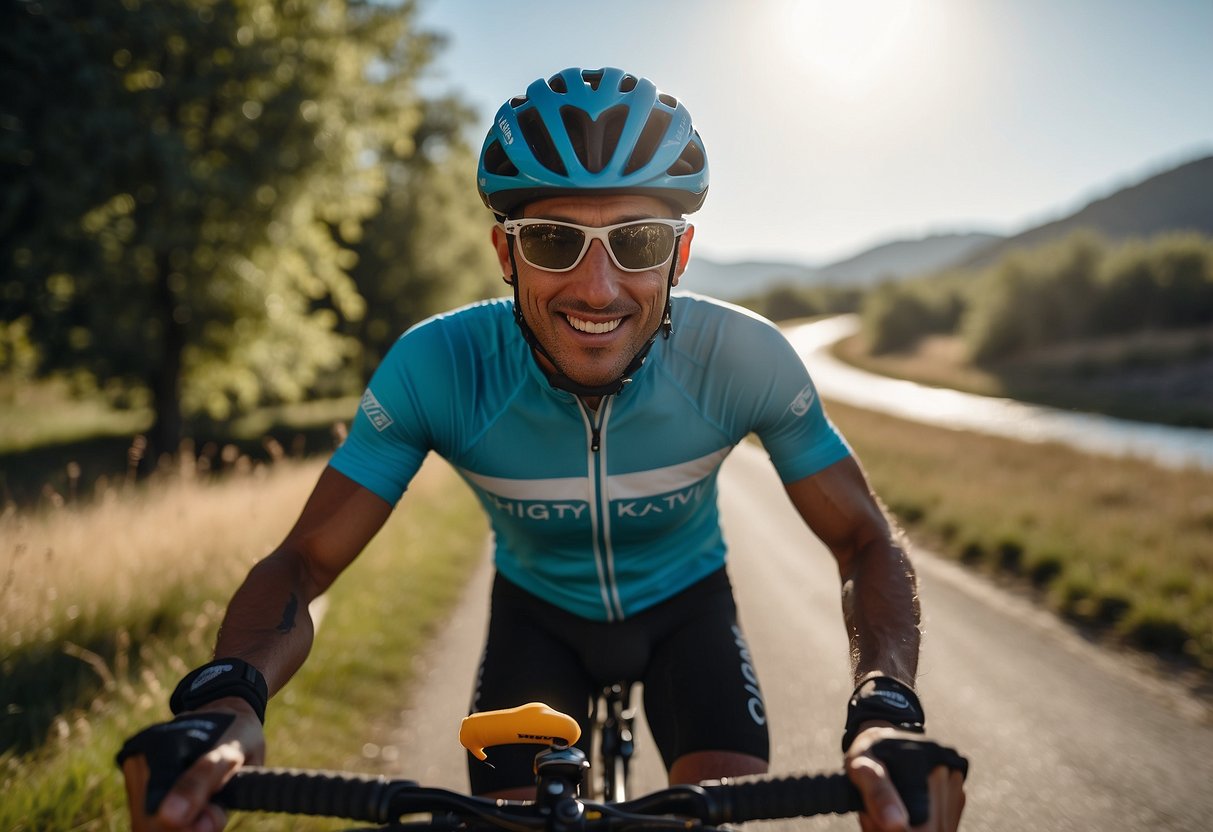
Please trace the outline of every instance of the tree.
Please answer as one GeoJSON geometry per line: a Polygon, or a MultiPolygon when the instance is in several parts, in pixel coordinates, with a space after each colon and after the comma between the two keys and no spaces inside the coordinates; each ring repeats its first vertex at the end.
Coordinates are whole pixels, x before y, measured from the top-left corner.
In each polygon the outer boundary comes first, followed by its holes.
{"type": "Polygon", "coordinates": [[[154,449],[173,449],[182,433],[182,407],[219,417],[268,397],[295,399],[322,372],[339,366],[355,349],[338,324],[361,317],[365,305],[348,273],[356,261],[349,244],[377,209],[385,184],[384,159],[411,156],[422,112],[413,82],[438,42],[412,29],[413,5],[354,0],[135,0],[102,4],[23,0],[0,11],[0,83],[6,91],[0,118],[0,173],[7,183],[0,201],[0,320],[23,321],[39,353],[38,372],[75,371],[122,392],[147,391],[155,407],[154,449]]]}
{"type": "Polygon", "coordinates": [[[347,328],[364,348],[364,372],[373,368],[404,329],[434,312],[506,291],[489,238],[493,220],[475,191],[476,156],[461,137],[473,114],[458,102],[447,98],[424,102],[421,121],[415,133],[416,153],[393,161],[385,167],[388,185],[381,211],[363,227],[363,238],[354,248],[358,261],[351,273],[367,305],[367,314],[347,328]]]}

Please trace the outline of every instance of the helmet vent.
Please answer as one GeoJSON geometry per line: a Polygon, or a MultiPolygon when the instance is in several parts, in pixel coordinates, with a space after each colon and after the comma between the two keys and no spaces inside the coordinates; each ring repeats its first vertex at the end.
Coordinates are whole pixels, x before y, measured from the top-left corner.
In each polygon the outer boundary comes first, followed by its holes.
{"type": "Polygon", "coordinates": [[[604,74],[602,70],[587,70],[582,72],[582,76],[583,80],[592,90],[597,91],[604,74]]]}
{"type": "Polygon", "coordinates": [[[528,99],[525,95],[510,99],[509,104],[510,107],[516,109],[520,107],[528,101],[528,99]]]}
{"type": "Polygon", "coordinates": [[[567,170],[545,125],[539,112],[534,107],[521,112],[518,116],[519,126],[535,159],[545,167],[561,176],[567,176],[567,170]]]}
{"type": "Polygon", "coordinates": [[[634,76],[630,74],[625,74],[620,81],[619,90],[622,93],[632,92],[638,84],[638,79],[634,76]]]}
{"type": "Polygon", "coordinates": [[[658,93],[658,100],[672,109],[677,109],[678,105],[678,102],[676,98],[666,93],[658,93]]]}
{"type": "Polygon", "coordinates": [[[582,166],[590,173],[599,173],[604,169],[616,150],[628,116],[629,108],[625,105],[617,105],[602,113],[597,121],[593,121],[585,111],[575,107],[562,107],[561,114],[565,131],[582,166]]]}
{"type": "Polygon", "coordinates": [[[631,174],[650,162],[658,149],[672,119],[671,114],[665,111],[653,109],[636,143],[623,171],[624,175],[631,174]]]}
{"type": "Polygon", "coordinates": [[[696,132],[677,160],[666,172],[672,176],[681,176],[699,173],[704,169],[706,162],[701,143],[696,132]]]}
{"type": "Polygon", "coordinates": [[[559,94],[568,94],[567,86],[564,78],[559,75],[551,77],[548,81],[548,85],[551,90],[559,94]]]}
{"type": "Polygon", "coordinates": [[[484,150],[484,168],[490,173],[500,176],[516,176],[519,172],[516,166],[510,161],[505,153],[500,141],[495,140],[484,150]]]}

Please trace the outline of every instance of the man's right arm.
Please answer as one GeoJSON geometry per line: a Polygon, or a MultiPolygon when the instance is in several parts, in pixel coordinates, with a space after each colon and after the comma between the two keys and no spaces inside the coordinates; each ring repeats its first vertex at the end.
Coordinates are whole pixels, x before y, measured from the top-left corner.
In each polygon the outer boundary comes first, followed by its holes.
{"type": "MultiPolygon", "coordinates": [[[[252,568],[230,602],[219,633],[215,653],[217,657],[242,659],[257,668],[265,678],[270,696],[279,691],[300,667],[310,651],[315,630],[308,607],[362,551],[390,515],[393,506],[329,466],[324,470],[294,527],[275,550],[252,568]]],[[[128,759],[124,766],[135,830],[219,829],[225,820],[222,811],[208,803],[239,765],[264,763],[264,736],[256,713],[243,699],[229,697],[211,702],[197,710],[233,714],[235,718],[210,751],[203,755],[174,785],[155,818],[142,817],[142,804],[146,783],[146,766],[142,759],[128,759]]]]}
{"type": "Polygon", "coordinates": [[[307,657],[315,633],[308,605],[324,592],[365,547],[389,517],[393,506],[329,466],[321,475],[296,524],[280,545],[267,557],[254,566],[230,602],[218,635],[215,656],[240,658],[258,668],[265,677],[271,696],[283,687],[307,657]]]}

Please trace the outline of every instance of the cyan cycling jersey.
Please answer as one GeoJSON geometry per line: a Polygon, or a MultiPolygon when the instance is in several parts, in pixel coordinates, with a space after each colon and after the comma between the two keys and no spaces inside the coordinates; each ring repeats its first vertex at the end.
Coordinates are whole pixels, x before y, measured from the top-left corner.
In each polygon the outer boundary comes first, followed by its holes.
{"type": "Polygon", "coordinates": [[[618,395],[605,397],[595,412],[570,393],[553,388],[530,355],[507,300],[483,302],[421,322],[400,337],[370,381],[347,439],[330,460],[333,468],[395,505],[430,449],[447,459],[470,485],[487,512],[495,535],[495,567],[510,581],[576,615],[596,620],[617,621],[674,595],[722,566],[726,552],[716,504],[718,470],[731,449],[751,432],[757,433],[784,483],[816,473],[850,454],[824,413],[806,369],[782,334],[770,323],[739,308],[681,292],[673,298],[674,336],[656,341],[646,362],[618,395]]]}

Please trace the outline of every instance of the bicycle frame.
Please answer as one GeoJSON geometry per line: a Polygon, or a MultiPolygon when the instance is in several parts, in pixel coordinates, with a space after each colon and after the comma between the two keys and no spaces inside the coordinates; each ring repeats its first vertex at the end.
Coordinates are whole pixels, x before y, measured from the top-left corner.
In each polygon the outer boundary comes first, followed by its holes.
{"type": "Polygon", "coordinates": [[[624,683],[606,686],[597,704],[596,731],[598,738],[598,757],[602,766],[598,776],[600,785],[599,793],[604,802],[622,802],[628,799],[628,781],[631,758],[635,750],[633,726],[636,712],[631,705],[632,685],[624,683]]]}

